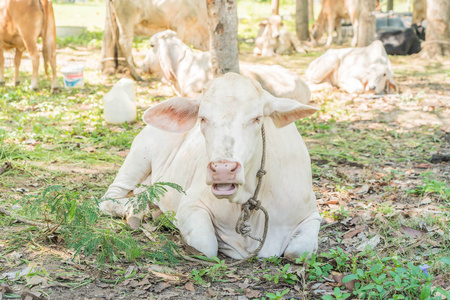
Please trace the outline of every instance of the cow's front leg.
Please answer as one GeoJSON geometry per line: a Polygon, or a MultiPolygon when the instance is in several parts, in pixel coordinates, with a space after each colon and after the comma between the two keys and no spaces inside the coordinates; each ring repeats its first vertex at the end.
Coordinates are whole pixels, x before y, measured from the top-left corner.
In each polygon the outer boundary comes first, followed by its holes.
{"type": "MultiPolygon", "coordinates": [[[[16,49],[15,52],[14,61],[15,71],[14,76],[14,80],[15,86],[18,86],[20,83],[19,70],[21,62],[23,52],[18,49],[16,49]]],[[[34,72],[34,69],[33,70],[34,72]]]]}
{"type": "Polygon", "coordinates": [[[143,183],[150,184],[150,182],[146,182],[145,179],[150,179],[149,175],[151,172],[151,157],[150,148],[148,143],[154,142],[150,135],[148,126],[141,131],[141,132],[135,139],[131,147],[130,152],[127,156],[114,181],[109,187],[102,199],[103,200],[100,204],[100,210],[108,214],[116,216],[127,217],[127,223],[134,229],[140,225],[140,221],[144,215],[145,211],[141,212],[135,212],[131,205],[126,203],[130,202],[127,197],[128,193],[134,190],[138,184],[143,183]]]}
{"type": "Polygon", "coordinates": [[[337,38],[337,42],[340,46],[342,43],[342,27],[341,20],[337,21],[336,22],[336,26],[337,38]]]}
{"type": "Polygon", "coordinates": [[[306,251],[308,254],[307,258],[310,258],[312,253],[316,252],[318,248],[318,234],[320,227],[320,216],[317,212],[307,219],[308,220],[303,221],[297,229],[292,238],[291,241],[285,251],[284,256],[289,259],[293,259],[301,257],[306,251]]]}
{"type": "Polygon", "coordinates": [[[214,228],[209,213],[204,209],[199,208],[194,210],[180,209],[177,215],[177,224],[182,236],[186,243],[205,255],[210,258],[218,255],[218,243],[214,228]]]}
{"type": "Polygon", "coordinates": [[[327,26],[328,28],[328,35],[326,45],[326,47],[330,47],[332,43],[333,38],[334,24],[334,18],[330,18],[329,17],[327,26]]]}
{"type": "Polygon", "coordinates": [[[349,93],[351,93],[360,94],[364,92],[364,85],[358,79],[354,78],[347,78],[344,80],[342,80],[338,82],[338,87],[343,90],[349,93]]]}
{"type": "Polygon", "coordinates": [[[4,57],[3,50],[4,49],[0,48],[0,86],[4,86],[5,85],[4,70],[4,57]]]}

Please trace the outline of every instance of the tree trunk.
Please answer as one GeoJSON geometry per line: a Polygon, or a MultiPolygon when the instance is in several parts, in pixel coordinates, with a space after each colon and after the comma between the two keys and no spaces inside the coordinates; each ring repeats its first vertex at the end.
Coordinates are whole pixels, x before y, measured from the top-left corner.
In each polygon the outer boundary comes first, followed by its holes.
{"type": "Polygon", "coordinates": [[[308,0],[308,18],[310,22],[314,21],[314,0],[308,0]]]}
{"type": "Polygon", "coordinates": [[[429,58],[440,56],[446,56],[450,55],[450,33],[449,29],[450,19],[450,2],[447,0],[427,0],[427,23],[426,40],[422,52],[422,57],[429,58]]]}
{"type": "Polygon", "coordinates": [[[238,30],[237,0],[207,0],[207,5],[210,29],[210,44],[211,60],[213,71],[213,76],[217,77],[228,72],[232,72],[239,73],[238,41],[237,36],[238,30]]]}
{"type": "Polygon", "coordinates": [[[279,15],[279,0],[272,0],[271,3],[271,7],[272,15],[279,15]]]}
{"type": "Polygon", "coordinates": [[[390,12],[388,11],[394,10],[393,0],[388,0],[387,3],[387,11],[390,12]]]}
{"type": "Polygon", "coordinates": [[[308,19],[308,0],[296,0],[296,27],[297,37],[298,37],[300,41],[304,41],[308,39],[309,38],[308,19]]]}
{"type": "Polygon", "coordinates": [[[359,0],[359,7],[357,7],[357,11],[359,11],[357,31],[358,36],[357,37],[357,46],[362,47],[370,45],[374,40],[376,25],[375,20],[376,22],[375,16],[376,2],[372,0],[359,0]]]}

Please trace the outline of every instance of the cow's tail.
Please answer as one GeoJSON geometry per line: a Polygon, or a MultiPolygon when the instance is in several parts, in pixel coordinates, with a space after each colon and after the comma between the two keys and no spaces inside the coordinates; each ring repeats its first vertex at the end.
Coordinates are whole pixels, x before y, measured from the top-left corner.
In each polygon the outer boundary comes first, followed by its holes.
{"type": "Polygon", "coordinates": [[[54,16],[53,8],[51,0],[39,0],[40,5],[43,13],[43,18],[44,22],[43,27],[41,33],[43,48],[44,67],[46,75],[48,75],[48,64],[52,59],[51,55],[55,55],[56,51],[56,28],[54,16]]]}

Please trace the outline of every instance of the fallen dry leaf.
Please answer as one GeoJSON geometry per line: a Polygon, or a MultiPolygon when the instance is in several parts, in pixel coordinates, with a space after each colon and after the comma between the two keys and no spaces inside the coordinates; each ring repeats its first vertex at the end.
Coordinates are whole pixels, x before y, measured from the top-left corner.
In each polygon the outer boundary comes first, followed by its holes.
{"type": "Polygon", "coordinates": [[[162,273],[151,270],[152,273],[156,276],[165,280],[170,281],[178,281],[181,279],[178,276],[162,273]]]}
{"type": "Polygon", "coordinates": [[[208,288],[207,291],[207,295],[211,297],[215,297],[216,295],[216,294],[212,289],[208,288]]]}
{"type": "Polygon", "coordinates": [[[344,283],[343,282],[344,277],[350,274],[343,274],[333,271],[332,272],[332,276],[335,281],[338,285],[339,286],[343,286],[349,290],[351,293],[354,289],[354,286],[357,280],[352,280],[348,282],[344,283]]]}
{"type": "Polygon", "coordinates": [[[420,231],[415,229],[402,225],[400,229],[401,232],[412,238],[420,237],[424,234],[420,231]]]}
{"type": "Polygon", "coordinates": [[[355,192],[357,193],[355,194],[363,194],[368,192],[369,190],[369,186],[366,184],[365,184],[355,192]]]}
{"type": "Polygon", "coordinates": [[[343,239],[351,239],[351,238],[365,230],[366,226],[367,225],[359,225],[361,226],[356,226],[355,229],[350,230],[344,234],[343,239]]]}
{"type": "Polygon", "coordinates": [[[245,294],[249,299],[260,298],[261,293],[260,291],[247,288],[246,290],[245,288],[245,294]]]}
{"type": "Polygon", "coordinates": [[[170,284],[166,282],[161,282],[157,284],[156,284],[153,290],[154,290],[155,293],[160,293],[164,290],[170,287],[170,284]]]}
{"type": "Polygon", "coordinates": [[[187,282],[185,285],[186,290],[193,292],[195,292],[195,288],[192,282],[187,282]]]}

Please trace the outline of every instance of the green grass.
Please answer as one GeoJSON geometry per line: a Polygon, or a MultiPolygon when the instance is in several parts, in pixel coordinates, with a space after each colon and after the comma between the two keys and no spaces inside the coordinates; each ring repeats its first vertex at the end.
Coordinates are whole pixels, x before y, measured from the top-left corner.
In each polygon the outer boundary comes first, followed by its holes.
{"type": "Polygon", "coordinates": [[[105,21],[105,14],[106,10],[104,2],[100,2],[74,3],[53,3],[56,26],[86,26],[88,30],[94,31],[103,29],[105,21]]]}

